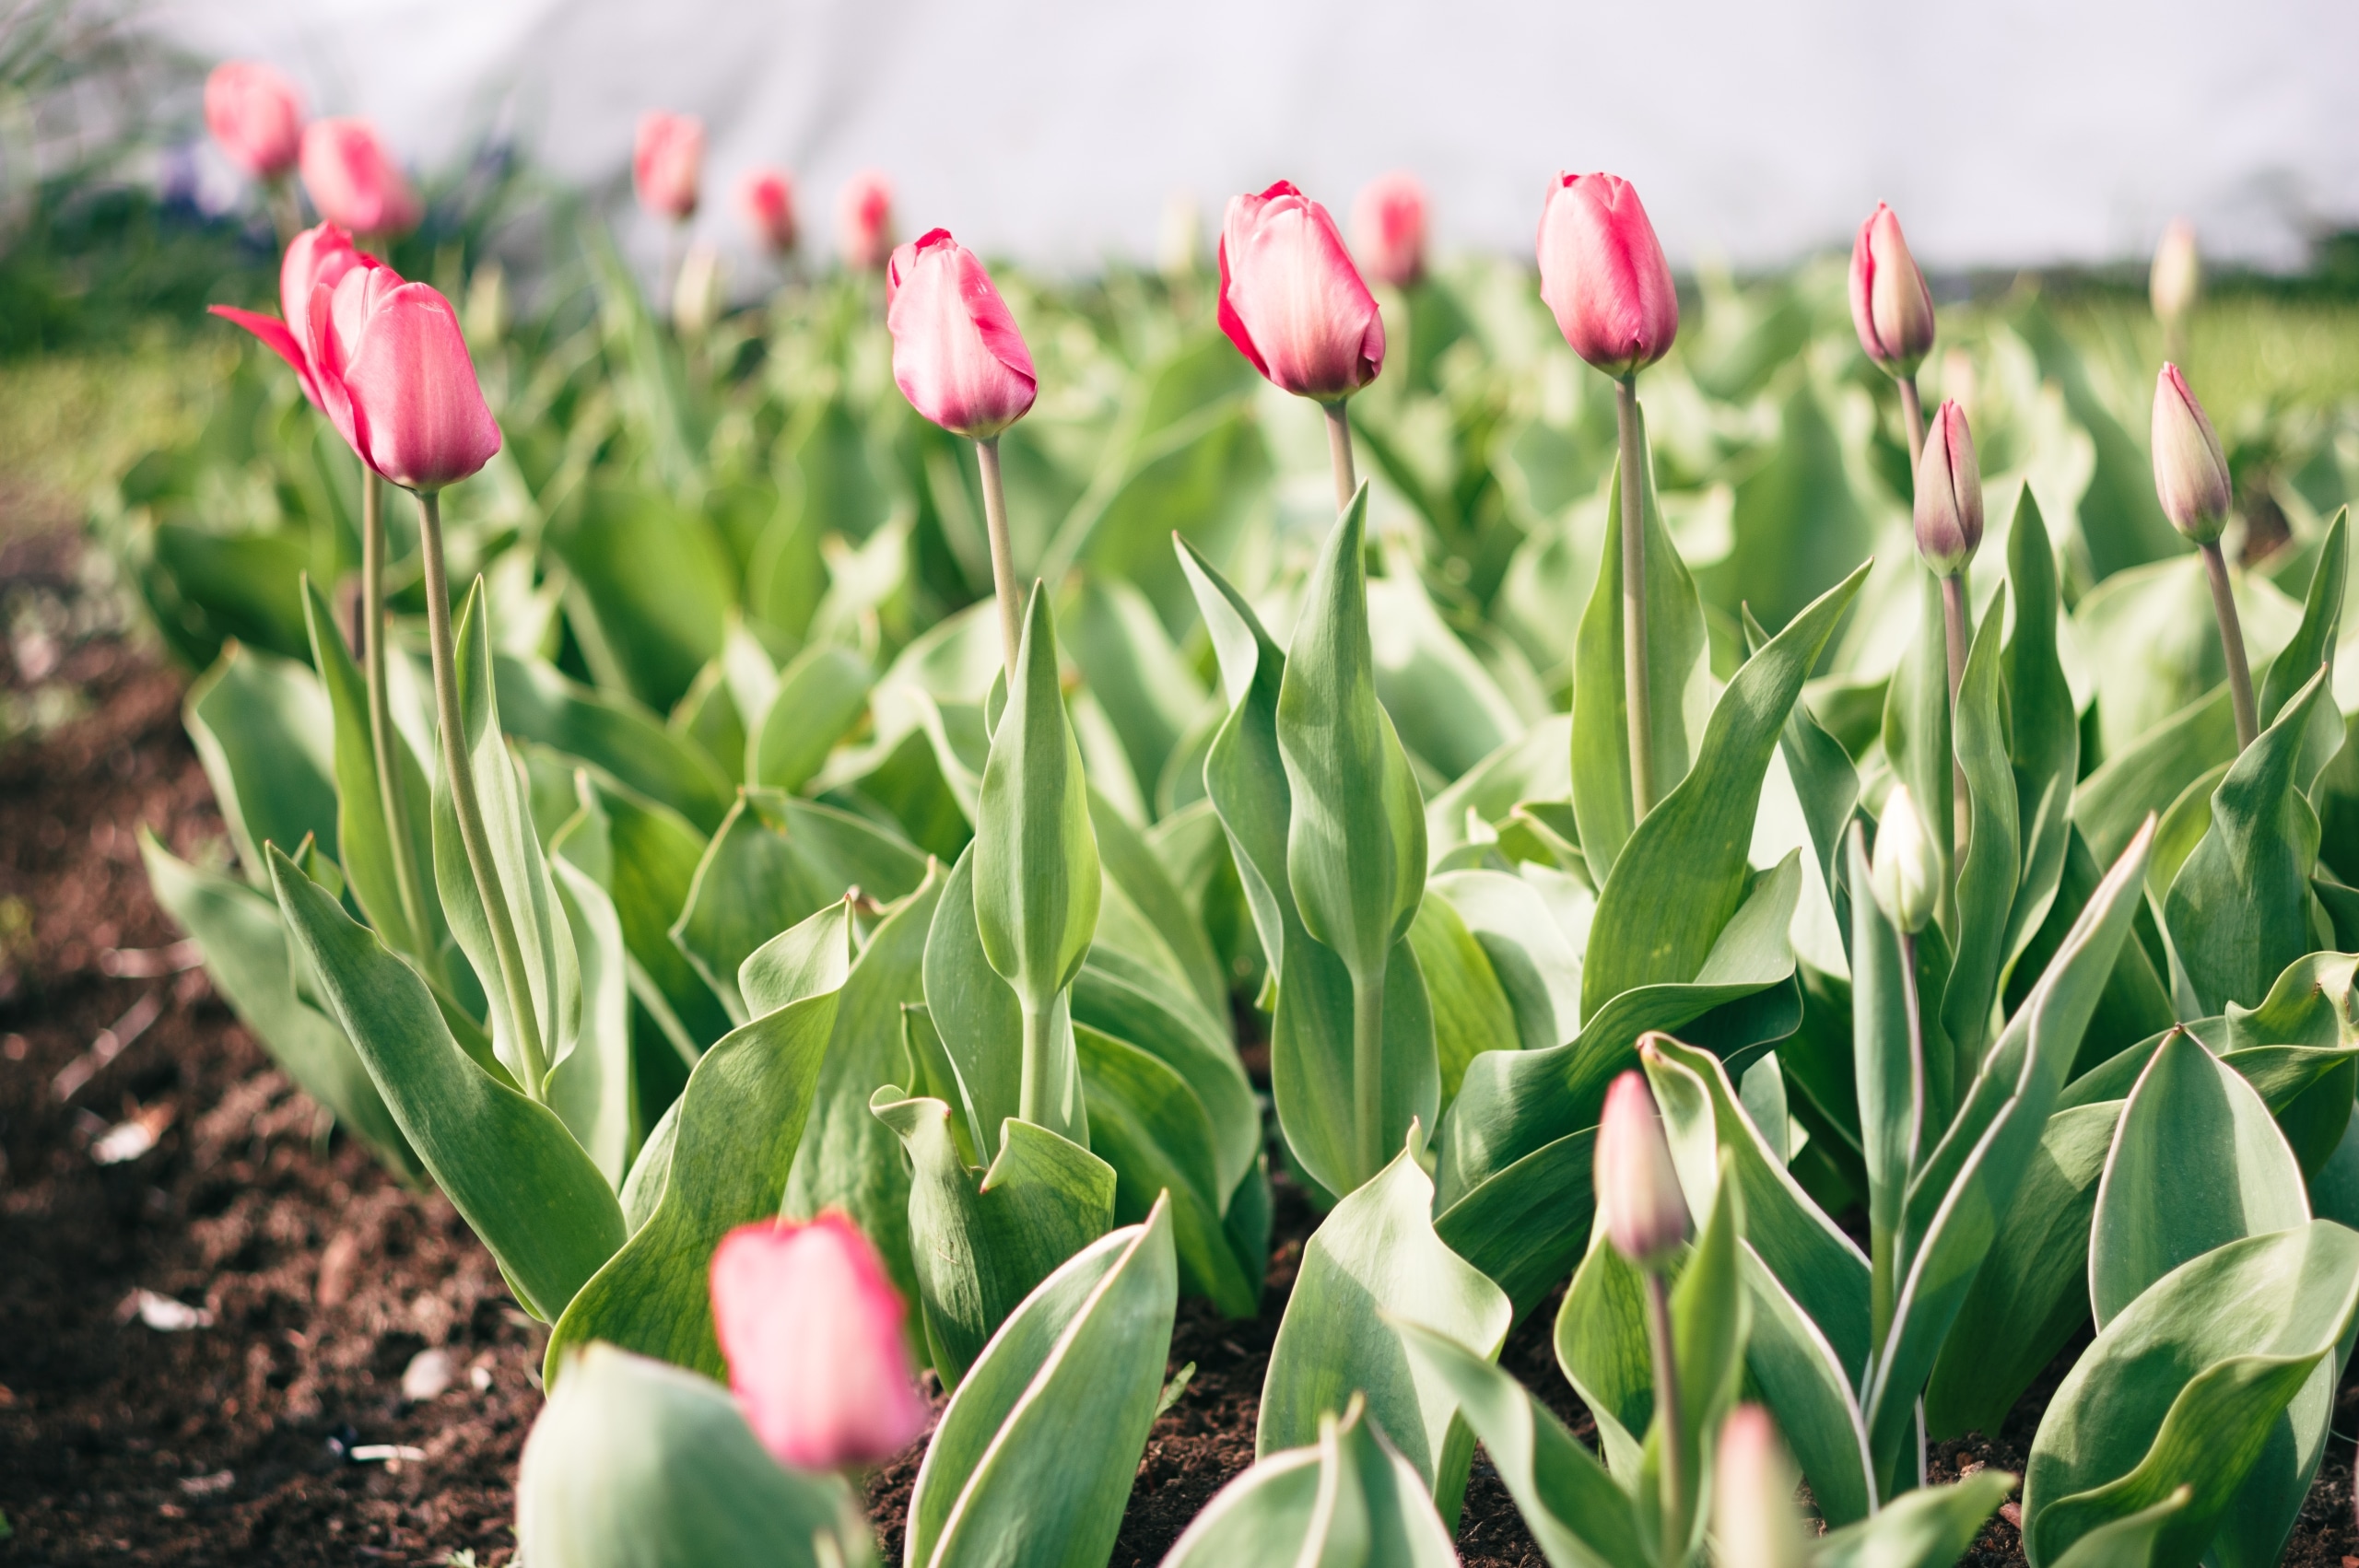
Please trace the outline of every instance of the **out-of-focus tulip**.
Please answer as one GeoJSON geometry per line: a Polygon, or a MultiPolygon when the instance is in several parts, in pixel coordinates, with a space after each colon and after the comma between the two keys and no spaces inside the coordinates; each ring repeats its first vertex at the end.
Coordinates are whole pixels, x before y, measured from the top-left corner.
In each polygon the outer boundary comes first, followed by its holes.
{"type": "Polygon", "coordinates": [[[783,169],[765,168],[750,171],[739,184],[739,206],[744,219],[767,251],[781,256],[794,250],[798,238],[792,177],[783,169]]]}
{"type": "Polygon", "coordinates": [[[652,110],[641,115],[637,129],[632,167],[635,191],[641,206],[651,215],[676,222],[692,216],[698,204],[700,170],[704,146],[704,129],[700,119],[687,115],[652,110]]]}
{"type": "Polygon", "coordinates": [[[846,267],[858,271],[874,271],[885,265],[893,251],[893,189],[890,180],[881,171],[870,170],[856,173],[848,180],[838,193],[837,215],[839,251],[846,267]]]}
{"type": "Polygon", "coordinates": [[[497,258],[488,258],[477,265],[470,275],[461,318],[466,340],[475,351],[488,351],[505,340],[511,324],[511,298],[503,266],[497,258]]]}
{"type": "Polygon", "coordinates": [[[1357,195],[1353,211],[1353,248],[1364,270],[1379,281],[1402,288],[1415,283],[1423,274],[1427,233],[1427,201],[1424,187],[1413,173],[1401,170],[1371,181],[1357,195]]]}
{"type": "Polygon", "coordinates": [[[1641,1072],[1624,1071],[1609,1087],[1594,1146],[1593,1182],[1597,1204],[1610,1242],[1626,1259],[1643,1269],[1653,1270],[1666,1264],[1689,1235],[1690,1216],[1650,1091],[1641,1072]]]}
{"type": "Polygon", "coordinates": [[[1895,785],[1886,796],[1877,833],[1870,873],[1871,890],[1884,913],[1903,932],[1912,935],[1922,930],[1934,913],[1939,895],[1940,863],[1922,818],[1906,785],[1895,785]]]}
{"type": "Polygon", "coordinates": [[[687,248],[674,288],[673,319],[675,329],[688,336],[699,336],[710,331],[718,319],[724,298],[723,262],[716,247],[699,241],[687,248]]]}
{"type": "Polygon", "coordinates": [[[1916,474],[1914,516],[1916,544],[1921,558],[1938,577],[1950,577],[1965,569],[1978,547],[1984,532],[1984,508],[1978,456],[1964,411],[1954,399],[1942,404],[1928,430],[1916,474]]]}
{"type": "Polygon", "coordinates": [[[1730,1411],[1719,1434],[1714,1477],[1713,1532],[1719,1568],[1801,1568],[1809,1556],[1795,1497],[1799,1478],[1766,1409],[1745,1403],[1730,1411]]]}
{"type": "Polygon", "coordinates": [[[1899,221],[1888,206],[1881,202],[1857,232],[1849,270],[1849,298],[1854,324],[1862,349],[1872,362],[1895,379],[1913,375],[1932,347],[1935,338],[1935,313],[1929,287],[1906,241],[1899,221]]]}
{"type": "Polygon", "coordinates": [[[2224,528],[2232,500],[2231,478],[2222,445],[2204,411],[2176,365],[2166,363],[2159,374],[2154,398],[2152,428],[2152,451],[2157,495],[2165,513],[2182,534],[2201,545],[2217,541],[2224,528]]]}
{"type": "Polygon", "coordinates": [[[306,191],[323,218],[357,235],[392,236],[408,232],[423,217],[423,205],[407,179],[392,158],[374,127],[364,120],[347,118],[315,121],[303,130],[299,169],[306,191]]]}
{"type": "Polygon", "coordinates": [[[1330,404],[1347,397],[1375,379],[1381,369],[1386,340],[1379,311],[1328,211],[1283,180],[1258,194],[1234,196],[1226,208],[1218,253],[1219,283],[1218,322],[1223,331],[1268,380],[1288,392],[1330,404]]]}
{"type": "Polygon", "coordinates": [[[280,288],[283,317],[282,321],[229,306],[210,306],[211,312],[248,330],[284,358],[297,373],[301,390],[315,407],[325,407],[316,379],[311,336],[311,297],[315,288],[334,288],[348,272],[382,266],[375,258],[358,251],[348,235],[333,224],[323,223],[296,236],[282,257],[280,288]]]}
{"type": "Polygon", "coordinates": [[[426,284],[405,282],[386,266],[348,271],[334,289],[316,288],[311,296],[310,331],[315,375],[324,410],[362,460],[389,481],[419,493],[435,492],[478,471],[500,449],[501,433],[483,397],[456,313],[443,295],[426,284]]]}
{"type": "Polygon", "coordinates": [[[1602,173],[1575,175],[1559,172],[1551,187],[1540,224],[1537,247],[1543,295],[1568,345],[1591,366],[1617,380],[1654,363],[1671,348],[1679,324],[1676,293],[1663,251],[1633,186],[1617,176],[1602,173]]]}
{"type": "Polygon", "coordinates": [[[955,241],[947,230],[937,228],[893,252],[886,268],[886,322],[893,340],[893,367],[896,383],[921,415],[951,432],[980,440],[995,435],[1031,408],[1038,386],[1031,357],[1014,319],[979,259],[955,241]]]}
{"type": "Polygon", "coordinates": [[[1167,280],[1177,282],[1194,276],[1200,267],[1203,239],[1203,213],[1193,192],[1175,189],[1167,194],[1160,216],[1156,253],[1158,269],[1167,280]]]}
{"type": "Polygon", "coordinates": [[[2193,306],[2200,291],[2201,267],[2196,235],[2192,226],[2184,218],[2174,218],[2166,228],[2156,249],[2150,275],[2150,298],[2155,316],[2166,324],[2177,324],[2193,306]]]}
{"type": "Polygon", "coordinates": [[[274,180],[294,169],[300,153],[303,114],[300,94],[291,81],[271,65],[254,61],[229,61],[216,67],[206,78],[203,106],[207,128],[227,157],[258,179],[274,180]]]}
{"type": "Polygon", "coordinates": [[[904,1449],[922,1431],[928,1414],[912,1378],[903,1331],[904,1305],[868,1240],[844,1214],[828,1211],[807,1223],[756,1223],[731,1231],[714,1253],[710,1278],[716,1328],[737,1400],[756,1435],[780,1462],[804,1469],[824,1470],[879,1463],[904,1449]]]}

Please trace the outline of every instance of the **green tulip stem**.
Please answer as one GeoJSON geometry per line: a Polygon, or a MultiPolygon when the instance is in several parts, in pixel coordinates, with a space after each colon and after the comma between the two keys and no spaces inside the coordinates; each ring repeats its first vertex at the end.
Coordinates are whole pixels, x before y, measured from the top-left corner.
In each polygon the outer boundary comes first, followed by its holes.
{"type": "Polygon", "coordinates": [[[1003,638],[1004,675],[1010,692],[1016,678],[1025,609],[1014,566],[1003,483],[999,458],[998,439],[996,435],[976,440],[980,473],[989,548],[1003,638]]]}
{"type": "Polygon", "coordinates": [[[1902,406],[1904,426],[1908,445],[1912,476],[1921,458],[1924,437],[1924,423],[1919,394],[1915,377],[1913,373],[1896,379],[1902,406]]]}
{"type": "Polygon", "coordinates": [[[1062,1117],[1055,1117],[1041,1104],[1051,1077],[1051,1056],[1056,1045],[1053,1026],[1054,1006],[1036,1008],[1027,1003],[1022,1006],[1023,1042],[1020,1072],[1018,1117],[1038,1126],[1059,1127],[1063,1126],[1062,1117]]]}
{"type": "Polygon", "coordinates": [[[1349,508],[1356,488],[1356,469],[1347,414],[1347,399],[1339,399],[1322,405],[1325,413],[1331,456],[1339,515],[1349,508]]]}
{"type": "Polygon", "coordinates": [[[1949,696],[1954,711],[1965,671],[1968,649],[1965,571],[1961,570],[1940,579],[1947,668],[1949,696]]]}
{"type": "Polygon", "coordinates": [[[1385,973],[1380,965],[1371,976],[1355,977],[1353,999],[1353,1085],[1355,1127],[1359,1180],[1370,1179],[1387,1162],[1387,1141],[1382,1123],[1383,1016],[1385,973]]]}
{"type": "Polygon", "coordinates": [[[383,580],[387,550],[382,513],[382,480],[373,470],[364,469],[362,497],[363,567],[362,652],[371,744],[382,813],[391,844],[396,886],[405,922],[416,947],[414,955],[430,971],[434,966],[421,889],[417,884],[407,801],[396,766],[395,735],[390,712],[385,600],[383,580]]]}
{"type": "Polygon", "coordinates": [[[2227,567],[2217,539],[2199,544],[2208,577],[2229,678],[2239,750],[2251,745],[2258,733],[2257,711],[2249,667],[2227,567]]]}
{"type": "Polygon", "coordinates": [[[455,654],[438,494],[422,490],[418,496],[438,723],[447,779],[464,851],[487,915],[520,1049],[522,1086],[530,1098],[542,1102],[546,1066],[521,945],[490,848],[467,752],[455,670],[455,654]]]}
{"type": "Polygon", "coordinates": [[[1649,672],[1642,459],[1634,372],[1618,379],[1616,404],[1619,445],[1625,685],[1633,822],[1643,819],[1655,802],[1649,672]]]}
{"type": "Polygon", "coordinates": [[[1682,1527],[1684,1489],[1681,1398],[1674,1354],[1668,1281],[1662,1270],[1650,1268],[1644,1272],[1654,1375],[1654,1410],[1661,1428],[1660,1459],[1661,1562],[1673,1564],[1684,1558],[1684,1532],[1682,1527]]]}

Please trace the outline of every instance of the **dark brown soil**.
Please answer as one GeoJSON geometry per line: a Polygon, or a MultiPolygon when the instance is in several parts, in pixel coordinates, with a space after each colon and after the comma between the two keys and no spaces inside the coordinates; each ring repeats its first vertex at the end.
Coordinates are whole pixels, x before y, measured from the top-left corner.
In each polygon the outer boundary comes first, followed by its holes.
{"type": "MultiPolygon", "coordinates": [[[[0,660],[0,1464],[1,1563],[239,1565],[505,1563],[513,1556],[511,1481],[524,1435],[541,1403],[534,1379],[543,1333],[516,1308],[489,1258],[440,1196],[405,1189],[341,1136],[318,1139],[315,1109],[279,1075],[196,971],[134,974],[178,938],[149,897],[133,834],[145,822],[184,856],[220,855],[221,824],[179,719],[184,681],[87,607],[70,540],[49,536],[0,548],[0,610],[13,635],[0,660]],[[138,1117],[161,1129],[148,1153],[102,1165],[92,1147],[109,1129],[138,1117]],[[400,1391],[404,1370],[425,1351],[444,1352],[453,1376],[448,1392],[413,1404],[400,1391]],[[144,1019],[144,1026],[69,1098],[56,1093],[56,1074],[144,1019]],[[163,1332],[137,1313],[142,1290],[211,1315],[207,1326],[163,1332]],[[355,1459],[380,1444],[416,1449],[422,1458],[355,1459]]],[[[1181,1305],[1171,1365],[1196,1364],[1184,1395],[1154,1428],[1113,1562],[1153,1564],[1215,1492],[1250,1463],[1259,1387],[1312,1214],[1297,1189],[1281,1184],[1268,1293],[1258,1321],[1229,1324],[1198,1302],[1181,1305]]],[[[2349,1442],[2337,1438],[2285,1561],[2302,1568],[2355,1568],[2349,1442]]],[[[1468,1568],[1538,1568],[1543,1562],[1496,1474],[1479,1454],[1459,1536],[1468,1568]]],[[[1502,1361],[1585,1435],[1592,1429],[1553,1362],[1550,1302],[1515,1331],[1502,1361]]],[[[1993,1439],[1938,1445],[1937,1479],[1976,1463],[2018,1469],[2061,1363],[1993,1439]]],[[[922,1444],[872,1479],[868,1496],[891,1562],[922,1444]]],[[[1994,1519],[1967,1561],[2021,1564],[2014,1527],[1994,1519]]],[[[2347,1393],[2339,1426],[2359,1430],[2359,1407],[2347,1393]]]]}

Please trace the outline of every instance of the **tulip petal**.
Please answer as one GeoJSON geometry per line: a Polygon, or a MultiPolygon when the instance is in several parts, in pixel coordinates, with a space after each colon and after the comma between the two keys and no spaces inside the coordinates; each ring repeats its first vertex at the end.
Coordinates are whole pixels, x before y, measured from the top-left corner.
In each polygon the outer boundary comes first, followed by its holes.
{"type": "Polygon", "coordinates": [[[1032,359],[1008,309],[978,258],[957,243],[945,229],[936,229],[894,252],[887,264],[887,324],[894,340],[894,372],[897,384],[919,413],[948,431],[980,439],[992,436],[1029,410],[1038,392],[1032,359]]]}
{"type": "Polygon", "coordinates": [[[1220,249],[1221,284],[1218,318],[1224,331],[1273,383],[1290,392],[1325,402],[1346,397],[1375,378],[1381,369],[1384,340],[1379,310],[1332,217],[1323,207],[1282,181],[1261,194],[1234,197],[1226,212],[1220,249]]]}
{"type": "MultiPolygon", "coordinates": [[[[477,472],[500,449],[500,429],[482,396],[455,312],[442,295],[425,284],[405,283],[379,296],[343,369],[343,384],[350,395],[363,454],[387,479],[418,492],[434,491],[477,472]]],[[[338,289],[339,298],[359,278],[361,289],[373,294],[373,273],[350,276],[338,289]]]]}
{"type": "Polygon", "coordinates": [[[314,383],[313,372],[299,342],[285,322],[227,305],[208,306],[209,312],[246,329],[276,353],[295,370],[305,395],[315,406],[322,406],[321,395],[314,383]]]}

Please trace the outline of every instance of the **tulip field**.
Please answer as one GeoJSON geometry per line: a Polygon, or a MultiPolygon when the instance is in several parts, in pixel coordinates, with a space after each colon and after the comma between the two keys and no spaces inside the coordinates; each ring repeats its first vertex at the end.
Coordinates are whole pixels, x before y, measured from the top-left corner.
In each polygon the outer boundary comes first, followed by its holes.
{"type": "MultiPolygon", "coordinates": [[[[229,367],[184,429],[111,480],[91,509],[90,553],[189,680],[181,713],[227,841],[123,834],[189,964],[318,1117],[303,1125],[356,1212],[379,1189],[446,1213],[530,1390],[489,1485],[514,1489],[497,1531],[350,1558],[552,1568],[1439,1565],[2147,1568],[2355,1561],[2345,1373],[2359,1324],[2359,660],[2344,652],[2359,403],[2284,391],[2282,359],[2224,350],[2190,232],[2165,239],[2146,296],[1929,287],[1892,208],[1865,213],[1850,253],[1766,278],[1674,278],[1637,188],[1610,173],[1561,174],[1535,195],[1532,257],[1432,255],[1424,187],[1241,192],[1164,264],[1057,280],[991,263],[864,175],[827,212],[779,169],[706,192],[698,123],[652,113],[640,126],[637,199],[671,239],[651,283],[593,218],[534,272],[477,242],[407,243],[426,204],[363,122],[311,121],[267,66],[217,72],[206,111],[279,232],[276,271],[182,325],[229,367]],[[719,198],[761,251],[750,278],[679,227],[719,198]]],[[[341,1462],[443,1465],[433,1390],[401,1439],[330,1434],[341,1462]]],[[[273,1562],[348,1555],[282,1525],[273,1562]]],[[[375,1372],[409,1393],[427,1342],[375,1372]]]]}

